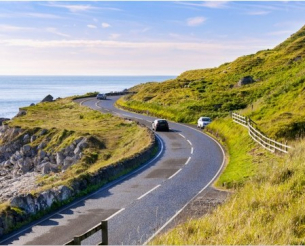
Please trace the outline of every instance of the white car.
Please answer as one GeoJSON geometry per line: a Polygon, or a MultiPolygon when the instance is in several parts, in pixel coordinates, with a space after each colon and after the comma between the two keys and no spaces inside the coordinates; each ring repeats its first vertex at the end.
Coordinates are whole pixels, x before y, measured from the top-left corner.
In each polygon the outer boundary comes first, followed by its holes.
{"type": "Polygon", "coordinates": [[[211,123],[212,120],[208,117],[200,117],[197,122],[197,127],[202,129],[203,128],[207,126],[207,125],[211,123]]]}

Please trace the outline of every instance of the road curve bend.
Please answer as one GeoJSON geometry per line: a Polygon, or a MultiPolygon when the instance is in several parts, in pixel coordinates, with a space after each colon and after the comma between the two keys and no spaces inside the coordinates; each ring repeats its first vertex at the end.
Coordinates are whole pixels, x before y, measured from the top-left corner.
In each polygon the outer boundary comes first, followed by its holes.
{"type": "MultiPolygon", "coordinates": [[[[11,234],[0,240],[0,244],[45,245],[56,245],[63,244],[71,240],[75,235],[82,234],[102,221],[107,219],[109,231],[109,244],[115,245],[124,244],[133,245],[146,243],[150,240],[176,217],[190,201],[205,189],[210,186],[220,173],[225,163],[225,156],[224,151],[220,144],[199,130],[186,125],[170,122],[170,132],[156,132],[157,138],[160,144],[160,150],[157,156],[148,163],[131,173],[105,186],[91,194],[11,234]]],[[[121,117],[133,119],[150,127],[152,121],[156,118],[123,111],[114,107],[114,103],[120,97],[109,97],[108,100],[97,100],[93,98],[78,100],[81,104],[105,113],[112,113],[121,117]]],[[[82,244],[97,244],[102,240],[99,232],[82,242],[82,244]]]]}

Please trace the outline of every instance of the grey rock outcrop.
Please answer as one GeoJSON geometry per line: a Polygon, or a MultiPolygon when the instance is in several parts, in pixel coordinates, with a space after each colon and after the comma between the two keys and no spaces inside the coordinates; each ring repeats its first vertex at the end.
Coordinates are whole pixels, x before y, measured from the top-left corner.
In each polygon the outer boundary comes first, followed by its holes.
{"type": "Polygon", "coordinates": [[[53,102],[53,96],[49,95],[48,95],[40,102],[53,102]]]}
{"type": "Polygon", "coordinates": [[[26,192],[35,189],[36,185],[33,179],[35,177],[52,173],[63,172],[79,161],[83,151],[88,146],[86,138],[82,137],[75,140],[70,145],[58,152],[49,152],[44,149],[47,145],[50,139],[43,137],[47,133],[47,129],[42,129],[37,135],[26,133],[20,128],[11,128],[5,125],[0,127],[0,138],[5,144],[0,146],[0,202],[4,202],[13,197],[17,194],[26,192]],[[43,138],[37,146],[29,144],[33,142],[39,137],[43,138]],[[24,186],[15,185],[22,181],[24,186]]]}
{"type": "Polygon", "coordinates": [[[238,81],[237,86],[240,86],[238,87],[254,83],[255,81],[251,76],[248,76],[244,77],[238,81]]]}

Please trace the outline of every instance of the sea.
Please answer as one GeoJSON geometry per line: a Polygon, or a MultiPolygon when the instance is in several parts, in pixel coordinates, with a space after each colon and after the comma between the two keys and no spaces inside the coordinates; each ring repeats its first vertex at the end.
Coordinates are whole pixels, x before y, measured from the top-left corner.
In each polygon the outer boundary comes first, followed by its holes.
{"type": "Polygon", "coordinates": [[[19,108],[38,103],[46,96],[50,94],[54,99],[77,95],[83,95],[89,92],[107,93],[113,91],[121,91],[132,87],[138,84],[149,82],[160,82],[177,77],[175,76],[0,76],[0,118],[11,118],[18,114],[19,108]]]}

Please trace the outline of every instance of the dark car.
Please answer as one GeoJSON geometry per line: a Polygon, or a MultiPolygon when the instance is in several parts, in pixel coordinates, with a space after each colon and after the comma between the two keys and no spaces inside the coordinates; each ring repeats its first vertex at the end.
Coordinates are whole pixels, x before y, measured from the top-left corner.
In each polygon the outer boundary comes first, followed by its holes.
{"type": "Polygon", "coordinates": [[[164,119],[157,119],[153,121],[152,124],[152,129],[156,131],[169,131],[169,127],[168,122],[164,119]]]}
{"type": "Polygon", "coordinates": [[[106,100],[107,96],[106,98],[106,94],[98,94],[96,98],[100,100],[106,100]]]}

